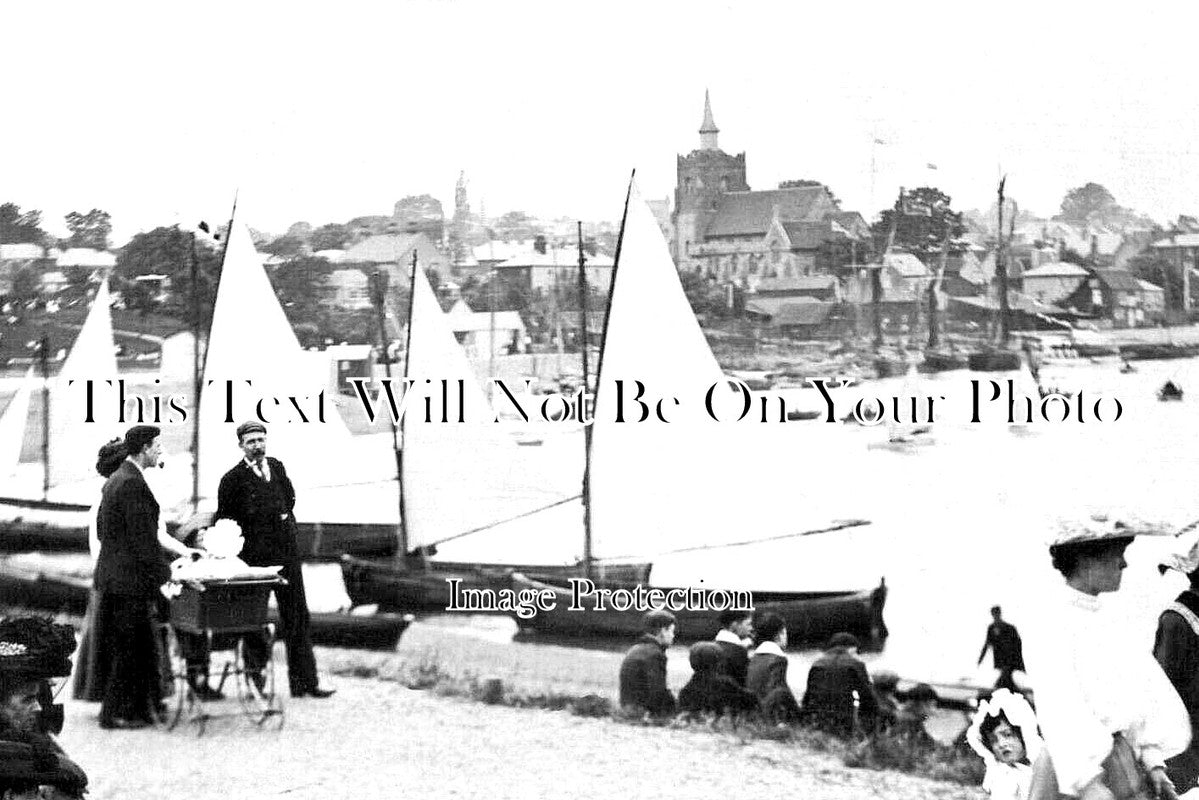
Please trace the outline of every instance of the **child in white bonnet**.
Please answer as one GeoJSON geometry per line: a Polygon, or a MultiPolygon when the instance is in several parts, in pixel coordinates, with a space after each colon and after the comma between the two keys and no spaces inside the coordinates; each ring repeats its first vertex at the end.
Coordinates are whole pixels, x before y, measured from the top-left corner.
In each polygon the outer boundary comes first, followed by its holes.
{"type": "Polygon", "coordinates": [[[982,786],[994,800],[1025,800],[1029,795],[1032,773],[1032,766],[1042,746],[1034,711],[1023,696],[1004,689],[997,689],[989,700],[983,700],[966,735],[968,743],[984,760],[987,769],[982,786]]]}

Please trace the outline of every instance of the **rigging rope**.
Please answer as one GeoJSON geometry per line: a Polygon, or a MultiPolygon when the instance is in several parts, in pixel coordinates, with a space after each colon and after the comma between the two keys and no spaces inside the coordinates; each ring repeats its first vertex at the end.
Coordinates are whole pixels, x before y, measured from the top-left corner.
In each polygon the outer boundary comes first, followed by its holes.
{"type": "Polygon", "coordinates": [[[717,544],[707,545],[700,545],[661,552],[647,556],[643,555],[626,555],[606,557],[601,560],[608,561],[637,558],[652,558],[665,555],[745,546],[766,542],[819,534],[828,533],[871,524],[868,520],[859,520],[841,521],[827,527],[778,535],[769,537],[717,544]]]}
{"type": "Polygon", "coordinates": [[[510,517],[468,530],[422,545],[422,547],[431,547],[449,542],[473,534],[485,531],[502,524],[522,519],[552,508],[580,499],[583,495],[577,494],[559,500],[544,506],[510,517]]]}

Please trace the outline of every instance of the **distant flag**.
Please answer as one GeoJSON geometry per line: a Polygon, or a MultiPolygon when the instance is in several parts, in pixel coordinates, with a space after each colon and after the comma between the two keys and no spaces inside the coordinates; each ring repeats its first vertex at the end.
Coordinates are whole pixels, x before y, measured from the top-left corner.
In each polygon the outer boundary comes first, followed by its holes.
{"type": "Polygon", "coordinates": [[[936,164],[931,163],[927,163],[927,169],[932,170],[937,170],[938,168],[936,164]]]}
{"type": "Polygon", "coordinates": [[[886,145],[887,143],[886,141],[876,138],[874,138],[873,143],[875,144],[882,145],[886,145]]]}

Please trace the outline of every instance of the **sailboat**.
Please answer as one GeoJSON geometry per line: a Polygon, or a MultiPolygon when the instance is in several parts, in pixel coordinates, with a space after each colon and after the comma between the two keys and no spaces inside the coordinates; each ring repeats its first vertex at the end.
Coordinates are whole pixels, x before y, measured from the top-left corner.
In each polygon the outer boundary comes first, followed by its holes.
{"type": "MultiPolygon", "coordinates": [[[[352,436],[326,391],[328,368],[325,354],[304,352],[276,297],[246,227],[236,220],[236,210],[230,226],[213,314],[200,397],[197,469],[200,510],[214,510],[220,477],[243,457],[237,443],[236,426],[245,420],[258,419],[267,423],[269,454],[284,461],[297,492],[295,514],[299,529],[299,553],[304,556],[337,556],[347,552],[392,553],[398,513],[389,491],[388,466],[394,471],[390,438],[378,435],[352,436]]],[[[176,507],[189,505],[184,487],[177,487],[176,507]]]]}
{"type": "MultiPolygon", "coordinates": [[[[461,345],[456,339],[421,267],[413,268],[404,380],[410,383],[402,424],[402,475],[399,484],[403,508],[404,557],[389,559],[344,558],[347,587],[355,600],[403,609],[445,609],[450,599],[449,580],[457,579],[469,587],[505,587],[513,570],[542,577],[581,575],[580,550],[583,513],[579,488],[584,452],[580,425],[570,422],[514,423],[497,422],[497,407],[512,392],[525,409],[541,401],[520,398],[517,386],[497,389],[495,405],[487,398],[461,345]],[[529,436],[534,429],[542,446],[532,451],[512,435],[529,436]]],[[[603,579],[633,582],[645,574],[643,564],[604,566],[603,579]]]]}
{"type": "Polygon", "coordinates": [[[42,374],[38,376],[31,367],[0,418],[0,454],[3,459],[4,487],[0,502],[0,549],[87,549],[88,511],[96,499],[100,483],[94,471],[94,454],[101,444],[121,432],[99,414],[88,420],[87,380],[100,387],[117,376],[108,284],[106,279],[100,284],[87,316],[57,376],[49,375],[46,340],[42,340],[42,374]],[[42,459],[35,463],[19,463],[23,442],[35,436],[42,441],[42,459]],[[37,416],[30,420],[33,397],[40,384],[42,401],[37,416]],[[42,428],[34,434],[30,424],[42,428]]]}
{"type": "MultiPolygon", "coordinates": [[[[755,558],[769,558],[767,550],[797,536],[827,534],[865,524],[858,519],[796,526],[794,510],[783,495],[776,503],[760,503],[746,469],[737,469],[750,455],[740,440],[746,430],[712,421],[703,406],[707,395],[715,406],[728,402],[732,393],[688,303],[660,229],[634,185],[630,183],[616,259],[596,393],[595,416],[584,491],[589,516],[587,532],[597,563],[634,558],[653,560],[647,584],[666,593],[694,588],[738,591],[751,588],[755,610],[782,613],[796,639],[815,639],[842,630],[869,636],[881,634],[885,587],[826,591],[791,591],[753,585],[755,558]],[[630,391],[642,388],[649,401],[645,406],[629,406],[630,391]],[[745,577],[731,577],[738,567],[745,577]]],[[[640,631],[641,610],[598,605],[596,597],[580,597],[585,611],[571,610],[571,588],[558,581],[540,581],[518,574],[513,577],[514,588],[552,592],[556,607],[517,622],[536,631],[578,636],[633,636],[640,631]]],[[[674,608],[681,638],[708,638],[717,631],[719,609],[674,608]]]]}

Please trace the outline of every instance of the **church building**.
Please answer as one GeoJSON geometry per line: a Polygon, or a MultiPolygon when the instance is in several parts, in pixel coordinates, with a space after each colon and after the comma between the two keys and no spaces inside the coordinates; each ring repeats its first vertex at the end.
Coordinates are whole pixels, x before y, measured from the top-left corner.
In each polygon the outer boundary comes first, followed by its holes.
{"type": "Polygon", "coordinates": [[[699,149],[677,157],[677,178],[673,219],[674,235],[674,257],[679,270],[698,271],[720,281],[736,283],[751,289],[764,279],[782,279],[830,273],[838,266],[830,255],[830,244],[867,240],[870,228],[858,212],[843,212],[827,187],[811,182],[772,190],[752,191],[746,180],[746,153],[731,155],[720,149],[710,99],[706,91],[699,149]]]}

